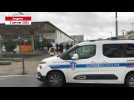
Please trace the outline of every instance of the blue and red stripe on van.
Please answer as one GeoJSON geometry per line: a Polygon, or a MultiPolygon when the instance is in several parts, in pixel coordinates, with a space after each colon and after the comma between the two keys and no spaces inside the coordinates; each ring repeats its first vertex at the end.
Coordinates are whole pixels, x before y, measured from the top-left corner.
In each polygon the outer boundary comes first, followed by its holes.
{"type": "Polygon", "coordinates": [[[74,63],[76,64],[71,65],[73,64],[55,64],[48,66],[50,67],[56,69],[54,68],[59,69],[72,68],[72,67],[79,68],[88,68],[101,67],[134,67],[134,63],[107,63],[93,64],[78,64],[74,63]]]}

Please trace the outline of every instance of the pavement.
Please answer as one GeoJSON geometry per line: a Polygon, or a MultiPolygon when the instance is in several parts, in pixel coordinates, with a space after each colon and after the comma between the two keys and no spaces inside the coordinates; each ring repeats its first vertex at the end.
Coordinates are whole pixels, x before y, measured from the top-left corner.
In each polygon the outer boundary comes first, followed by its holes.
{"type": "MultiPolygon", "coordinates": [[[[0,76],[7,75],[21,75],[23,71],[23,64],[22,60],[18,61],[17,59],[19,58],[9,58],[11,59],[15,59],[10,61],[12,63],[8,65],[0,65],[0,76]]],[[[24,62],[24,66],[25,70],[24,68],[26,74],[31,75],[35,74],[37,70],[35,69],[37,69],[37,65],[39,64],[42,59],[49,57],[50,56],[46,53],[43,53],[43,54],[39,56],[25,57],[24,62]]],[[[0,58],[3,59],[5,58],[0,58]]]]}
{"type": "Polygon", "coordinates": [[[43,87],[43,85],[46,86],[44,84],[36,79],[34,75],[9,75],[7,76],[0,76],[0,87],[43,87]]]}
{"type": "MultiPolygon", "coordinates": [[[[36,75],[10,75],[6,76],[0,76],[0,87],[47,87],[46,82],[44,82],[44,83],[37,80],[35,76],[36,75]]],[[[101,84],[68,84],[64,87],[124,87],[121,85],[115,85],[109,84],[111,85],[101,84]]]]}

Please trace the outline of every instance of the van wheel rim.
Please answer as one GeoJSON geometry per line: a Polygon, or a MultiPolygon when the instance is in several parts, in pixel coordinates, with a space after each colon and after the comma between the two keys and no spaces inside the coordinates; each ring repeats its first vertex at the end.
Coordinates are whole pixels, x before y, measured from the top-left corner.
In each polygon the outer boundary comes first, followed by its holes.
{"type": "Polygon", "coordinates": [[[129,86],[134,86],[134,76],[131,76],[128,82],[129,86]]]}
{"type": "Polygon", "coordinates": [[[49,82],[53,84],[54,85],[58,84],[63,80],[60,78],[61,77],[55,74],[53,75],[51,75],[49,79],[49,82]]]}

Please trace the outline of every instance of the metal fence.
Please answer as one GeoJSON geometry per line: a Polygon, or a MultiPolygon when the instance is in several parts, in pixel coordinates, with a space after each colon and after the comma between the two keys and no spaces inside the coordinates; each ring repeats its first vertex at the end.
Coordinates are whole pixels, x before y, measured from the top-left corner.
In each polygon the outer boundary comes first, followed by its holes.
{"type": "Polygon", "coordinates": [[[25,69],[25,60],[22,58],[0,58],[0,75],[15,75],[22,74],[26,74],[25,69]]]}

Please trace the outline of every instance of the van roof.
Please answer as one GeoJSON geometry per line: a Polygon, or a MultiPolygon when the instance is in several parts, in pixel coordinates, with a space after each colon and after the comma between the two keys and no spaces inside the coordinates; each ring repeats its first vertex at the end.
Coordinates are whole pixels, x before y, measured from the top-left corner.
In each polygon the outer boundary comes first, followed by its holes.
{"type": "Polygon", "coordinates": [[[116,43],[114,44],[119,43],[134,43],[134,40],[91,40],[93,41],[88,41],[82,42],[76,45],[82,45],[95,44],[107,44],[116,43]]]}

